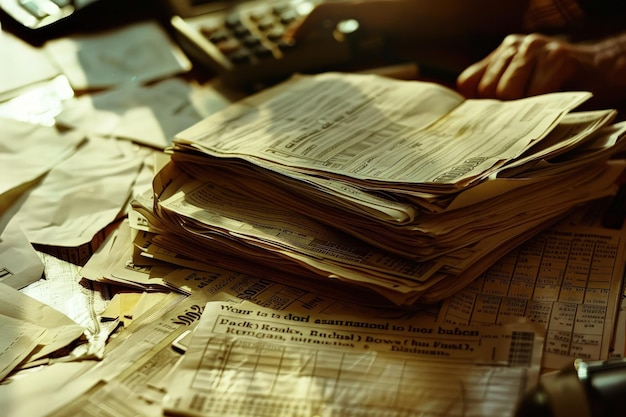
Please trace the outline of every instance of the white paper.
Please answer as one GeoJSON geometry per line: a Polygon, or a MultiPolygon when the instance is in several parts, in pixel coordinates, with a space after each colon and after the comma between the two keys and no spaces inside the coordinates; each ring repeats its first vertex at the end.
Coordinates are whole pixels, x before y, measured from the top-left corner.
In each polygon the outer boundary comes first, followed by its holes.
{"type": "Polygon", "coordinates": [[[0,51],[2,51],[2,65],[0,65],[0,101],[14,97],[21,92],[22,89],[38,82],[51,79],[60,74],[60,70],[48,56],[39,48],[34,47],[23,40],[6,31],[0,31],[0,51]]]}
{"type": "Polygon", "coordinates": [[[36,124],[41,124],[47,126],[54,126],[56,122],[55,118],[62,110],[63,102],[70,99],[74,96],[74,92],[65,76],[61,75],[49,81],[46,81],[33,86],[25,92],[6,102],[0,104],[0,116],[14,119],[36,124]]]}
{"type": "Polygon", "coordinates": [[[170,40],[164,30],[155,21],[147,21],[91,35],[78,35],[50,40],[43,46],[50,58],[54,60],[68,78],[74,89],[79,90],[106,88],[128,84],[141,84],[188,71],[191,67],[189,61],[170,40]]]}
{"type": "Polygon", "coordinates": [[[16,289],[20,289],[40,279],[44,271],[44,267],[43,262],[30,243],[22,230],[16,222],[10,222],[0,236],[0,282],[16,289]]]}
{"type": "Polygon", "coordinates": [[[2,169],[0,176],[0,227],[1,232],[13,215],[8,211],[14,212],[18,209],[15,205],[19,198],[56,165],[64,161],[76,152],[78,145],[84,141],[84,136],[78,132],[70,132],[62,135],[53,127],[38,125],[10,119],[0,118],[0,165],[2,169]]]}
{"type": "Polygon", "coordinates": [[[75,247],[91,241],[95,234],[111,223],[120,213],[131,194],[131,190],[142,163],[142,158],[137,158],[130,142],[108,139],[90,138],[88,142],[73,156],[50,172],[42,183],[31,192],[15,217],[32,243],[56,246],[75,247]]]}
{"type": "Polygon", "coordinates": [[[12,376],[0,386],[0,407],[4,417],[19,417],[27,415],[32,417],[45,415],[48,405],[48,396],[59,388],[80,376],[86,369],[92,365],[89,360],[80,362],[60,362],[50,366],[44,366],[22,371],[16,376],[12,376]]]}
{"type": "Polygon", "coordinates": [[[0,381],[3,379],[32,353],[45,336],[45,329],[33,324],[24,322],[15,318],[8,317],[4,315],[0,315],[0,326],[3,330],[0,334],[0,381]]]}
{"type": "Polygon", "coordinates": [[[84,140],[83,135],[75,133],[65,134],[59,134],[55,128],[37,125],[4,118],[0,118],[0,164],[3,168],[0,183],[0,195],[16,187],[38,178],[60,162],[66,159],[74,152],[77,145],[84,140]]]}
{"type": "Polygon", "coordinates": [[[64,361],[75,359],[100,359],[104,356],[105,346],[113,329],[110,322],[101,322],[99,314],[106,309],[111,297],[111,289],[105,286],[95,285],[89,281],[82,279],[77,265],[62,260],[54,256],[42,252],[40,254],[45,266],[45,278],[31,284],[20,290],[20,293],[28,296],[61,313],[85,329],[86,341],[77,345],[70,354],[59,359],[64,361]]]}
{"type": "Polygon", "coordinates": [[[0,283],[0,315],[22,321],[28,324],[40,327],[46,330],[45,334],[41,341],[42,346],[30,359],[32,360],[45,357],[50,354],[62,348],[67,346],[83,334],[84,328],[59,311],[51,307],[4,284],[0,283]]]}
{"type": "Polygon", "coordinates": [[[171,144],[173,137],[180,131],[198,122],[208,115],[226,107],[231,102],[212,87],[201,88],[177,78],[172,78],[150,86],[133,85],[115,89],[97,94],[84,95],[74,100],[66,102],[63,109],[56,119],[59,125],[76,128],[88,133],[127,139],[146,145],[158,148],[163,148],[171,144]]]}

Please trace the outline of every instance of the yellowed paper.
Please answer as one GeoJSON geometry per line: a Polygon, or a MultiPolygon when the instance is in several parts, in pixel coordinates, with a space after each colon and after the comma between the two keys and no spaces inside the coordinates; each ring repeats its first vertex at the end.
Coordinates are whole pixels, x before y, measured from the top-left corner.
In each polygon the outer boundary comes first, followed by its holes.
{"type": "Polygon", "coordinates": [[[360,413],[375,416],[400,416],[427,413],[437,416],[506,415],[512,413],[527,384],[536,381],[543,337],[528,327],[493,327],[481,328],[446,326],[418,327],[407,321],[387,321],[358,316],[329,316],[310,314],[303,315],[265,309],[249,304],[208,303],[190,341],[189,349],[172,375],[164,405],[166,415],[188,415],[254,417],[262,408],[275,416],[314,415],[322,417],[360,413]]]}

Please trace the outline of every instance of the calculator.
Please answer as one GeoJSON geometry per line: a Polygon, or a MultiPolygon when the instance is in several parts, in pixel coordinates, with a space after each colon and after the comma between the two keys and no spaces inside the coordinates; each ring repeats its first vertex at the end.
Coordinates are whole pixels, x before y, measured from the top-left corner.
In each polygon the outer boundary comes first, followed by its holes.
{"type": "Polygon", "coordinates": [[[86,8],[99,0],[0,0],[0,8],[21,25],[26,28],[34,30],[44,29],[66,20],[76,12],[86,8]]]}
{"type": "Polygon", "coordinates": [[[161,18],[163,9],[160,1],[150,0],[0,0],[0,17],[3,23],[7,23],[6,29],[27,41],[38,46],[53,38],[79,32],[91,32],[104,30],[142,19],[155,18],[161,18]]]}
{"type": "Polygon", "coordinates": [[[196,0],[188,2],[179,0],[170,2],[175,6],[171,22],[175,36],[182,48],[193,61],[211,70],[227,84],[237,87],[253,89],[277,82],[295,73],[312,73],[330,70],[339,70],[360,65],[366,57],[368,61],[380,54],[384,48],[383,39],[365,39],[359,34],[358,21],[340,21],[336,26],[312,35],[303,41],[291,42],[285,40],[285,31],[297,20],[307,15],[319,1],[313,0],[271,0],[230,3],[204,4],[205,10],[198,7],[203,3],[196,0]]]}

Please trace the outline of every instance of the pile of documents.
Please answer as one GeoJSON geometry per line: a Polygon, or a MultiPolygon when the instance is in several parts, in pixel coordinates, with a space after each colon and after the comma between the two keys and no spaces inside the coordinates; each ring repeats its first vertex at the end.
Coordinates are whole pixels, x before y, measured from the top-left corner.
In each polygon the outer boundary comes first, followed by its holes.
{"type": "Polygon", "coordinates": [[[361,301],[373,303],[382,300],[403,306],[442,301],[466,286],[509,251],[562,218],[582,203],[614,196],[625,161],[612,157],[625,147],[626,124],[614,122],[615,110],[584,112],[574,110],[592,96],[586,92],[554,93],[512,101],[467,100],[445,87],[427,82],[394,80],[374,75],[328,73],[314,76],[300,76],[241,101],[179,133],[170,149],[171,161],[154,177],[152,198],[136,199],[132,207],[149,222],[150,239],[139,246],[144,256],[203,271],[208,264],[309,288],[349,288],[361,301]]]}

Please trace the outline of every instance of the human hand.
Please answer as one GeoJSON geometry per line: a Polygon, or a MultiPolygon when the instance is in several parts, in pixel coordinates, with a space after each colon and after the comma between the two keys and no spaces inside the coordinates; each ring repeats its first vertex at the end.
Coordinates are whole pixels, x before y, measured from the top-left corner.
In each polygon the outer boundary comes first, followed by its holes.
{"type": "Polygon", "coordinates": [[[626,52],[622,51],[624,35],[593,44],[573,44],[560,39],[537,34],[523,35],[508,35],[497,49],[482,60],[470,66],[460,74],[457,80],[457,86],[460,92],[468,98],[483,98],[514,99],[556,91],[573,90],[584,90],[593,92],[595,103],[609,104],[626,99],[626,52]]]}

